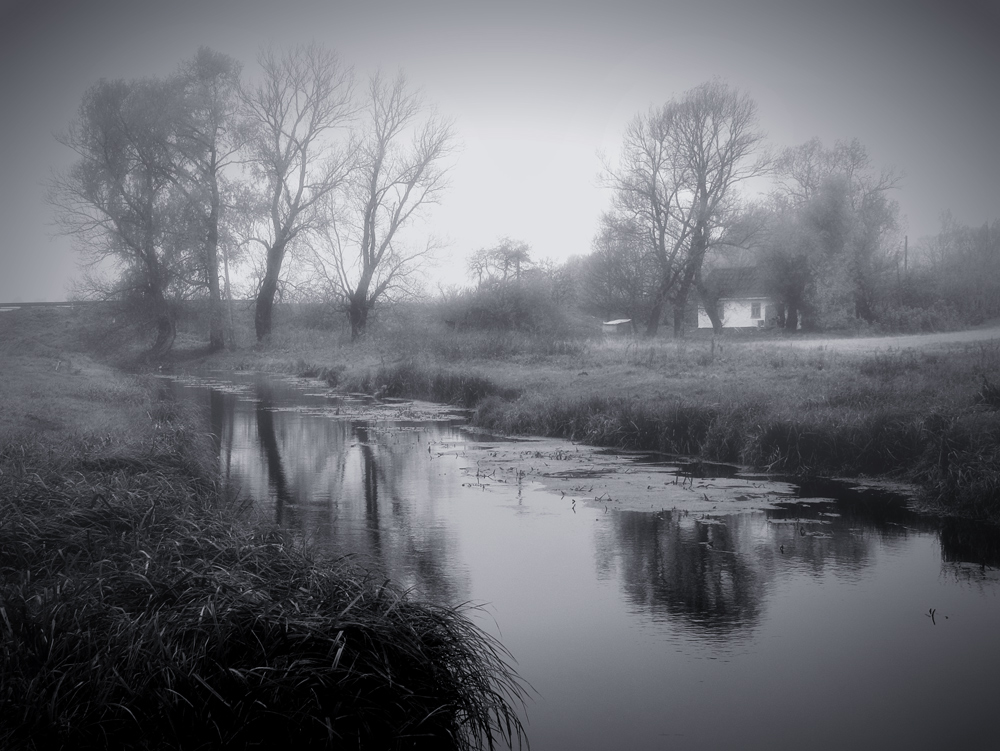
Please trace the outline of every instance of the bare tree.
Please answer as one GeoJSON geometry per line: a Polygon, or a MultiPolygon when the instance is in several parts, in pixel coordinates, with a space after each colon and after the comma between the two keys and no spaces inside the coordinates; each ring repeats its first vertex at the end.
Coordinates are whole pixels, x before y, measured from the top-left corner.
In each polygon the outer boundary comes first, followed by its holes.
{"type": "Polygon", "coordinates": [[[353,149],[341,147],[334,132],[348,125],[353,115],[352,94],[352,72],[341,64],[334,53],[315,45],[296,48],[279,56],[270,51],[263,51],[258,58],[264,75],[258,84],[241,90],[243,111],[250,127],[247,154],[267,216],[257,240],[264,250],[264,271],[256,297],[255,328],[257,338],[261,339],[271,332],[273,304],[286,253],[303,232],[319,226],[324,200],[343,183],[350,170],[353,149]]]}
{"type": "Polygon", "coordinates": [[[56,221],[62,232],[73,236],[80,250],[95,264],[108,259],[116,263],[120,273],[103,292],[131,304],[141,321],[151,321],[156,333],[150,354],[157,357],[169,351],[176,333],[175,315],[168,298],[182,263],[183,242],[176,241],[184,226],[184,202],[174,189],[176,107],[180,106],[175,85],[159,81],[101,81],[86,92],[77,118],[61,141],[76,152],[79,159],[66,174],[56,177],[50,187],[49,199],[56,209],[56,221]]]}
{"type": "Polygon", "coordinates": [[[685,175],[672,139],[677,107],[669,104],[635,117],[626,129],[618,168],[606,167],[607,181],[614,191],[614,208],[616,213],[632,220],[643,238],[645,251],[657,270],[647,322],[647,333],[655,334],[665,304],[676,283],[681,266],[679,260],[690,235],[690,227],[683,215],[681,200],[685,175]]]}
{"type": "Polygon", "coordinates": [[[721,242],[725,229],[736,214],[736,186],[769,170],[769,158],[758,154],[764,135],[757,128],[757,107],[748,95],[714,80],[689,91],[683,97],[635,118],[626,130],[619,166],[606,169],[609,185],[615,190],[615,210],[634,219],[641,229],[657,275],[650,302],[646,333],[654,336],[668,301],[674,301],[675,333],[679,333],[684,305],[696,281],[708,249],[721,242]]]}
{"type": "Polygon", "coordinates": [[[379,302],[405,290],[417,266],[434,250],[433,242],[409,246],[401,241],[400,234],[421,208],[437,202],[446,184],[446,160],[455,147],[451,124],[434,115],[424,117],[426,108],[419,94],[410,90],[402,73],[390,82],[378,73],[370,79],[360,136],[356,143],[354,165],[341,193],[330,193],[324,203],[324,222],[313,227],[313,264],[348,316],[353,340],[365,334],[370,313],[379,302]]]}
{"type": "Polygon", "coordinates": [[[770,156],[760,150],[765,135],[758,129],[756,104],[750,96],[718,81],[701,84],[682,98],[675,121],[677,149],[686,174],[684,197],[687,221],[691,229],[690,240],[674,298],[674,334],[680,335],[683,324],[683,313],[692,285],[698,283],[706,254],[711,247],[723,245],[745,245],[753,233],[753,227],[737,203],[736,189],[741,183],[767,173],[771,166],[770,156]]]}
{"type": "Polygon", "coordinates": [[[225,195],[229,182],[226,173],[245,141],[246,135],[238,113],[239,64],[228,56],[203,47],[199,49],[194,59],[184,65],[177,77],[182,92],[184,105],[181,109],[176,141],[179,157],[176,167],[177,184],[187,197],[196,215],[199,227],[197,241],[204,251],[202,255],[204,282],[209,292],[209,329],[210,349],[217,350],[224,346],[223,314],[219,267],[220,227],[226,207],[225,195]]]}
{"type": "Polygon", "coordinates": [[[531,249],[527,243],[504,236],[494,247],[480,249],[474,252],[468,263],[469,272],[476,278],[477,286],[481,287],[485,284],[504,284],[510,280],[520,280],[522,269],[528,267],[531,263],[530,253],[531,249]]]}

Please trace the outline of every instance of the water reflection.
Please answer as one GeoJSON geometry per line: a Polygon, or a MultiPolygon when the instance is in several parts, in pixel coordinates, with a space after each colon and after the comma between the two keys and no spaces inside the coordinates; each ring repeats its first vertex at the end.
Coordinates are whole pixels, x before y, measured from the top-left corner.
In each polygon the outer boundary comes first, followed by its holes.
{"type": "MultiPolygon", "coordinates": [[[[800,496],[769,510],[716,517],[674,510],[631,512],[589,506],[544,490],[507,463],[483,475],[476,460],[491,449],[488,440],[466,432],[459,422],[412,420],[403,406],[392,416],[358,408],[351,400],[285,381],[247,376],[212,387],[177,381],[176,394],[199,405],[215,442],[223,475],[276,523],[336,554],[353,554],[369,567],[437,602],[492,602],[496,621],[480,624],[500,635],[541,697],[528,709],[533,748],[662,748],[667,734],[678,748],[779,748],[799,746],[843,748],[883,727],[893,727],[893,745],[918,746],[931,738],[946,747],[960,725],[968,748],[989,735],[990,694],[967,689],[1000,674],[1000,655],[993,647],[1000,614],[1000,537],[990,529],[917,515],[896,497],[825,482],[800,483],[800,496]]],[[[677,469],[682,474],[717,471],[703,466],[677,469]]]]}
{"type": "MultiPolygon", "coordinates": [[[[417,493],[433,498],[440,488],[437,474],[430,471],[421,433],[409,426],[356,420],[330,419],[327,397],[311,397],[285,383],[259,379],[248,389],[228,392],[175,385],[186,397],[205,401],[223,478],[268,513],[277,525],[293,530],[325,549],[356,557],[364,565],[391,575],[403,585],[439,601],[456,602],[467,596],[467,585],[460,572],[446,565],[454,542],[445,524],[438,519],[433,504],[412,502],[417,493]],[[300,410],[302,400],[318,408],[312,413],[300,410]]],[[[431,441],[448,428],[439,426],[429,431],[431,441]]]]}
{"type": "Polygon", "coordinates": [[[697,519],[683,513],[666,511],[661,513],[623,512],[615,514],[609,533],[598,538],[597,557],[598,570],[607,578],[613,572],[620,577],[629,602],[658,618],[682,617],[691,628],[710,633],[728,634],[753,626],[759,616],[765,575],[762,566],[751,563],[745,549],[752,539],[746,528],[750,518],[731,517],[724,521],[697,519]]]}
{"type": "MultiPolygon", "coordinates": [[[[300,385],[264,377],[247,377],[239,384],[212,388],[176,382],[172,387],[185,398],[203,402],[224,477],[271,514],[276,524],[296,531],[329,550],[346,553],[432,598],[455,603],[468,597],[467,577],[455,558],[458,533],[438,511],[436,500],[467,495],[482,484],[460,483],[461,471],[441,472],[435,467],[433,445],[460,447],[474,438],[459,431],[457,423],[411,423],[340,416],[341,401],[324,393],[310,393],[300,385]]],[[[818,480],[796,481],[808,503],[786,503],[776,510],[710,518],[677,511],[612,513],[593,541],[596,571],[601,580],[619,579],[631,607],[656,619],[679,619],[706,636],[734,635],[751,630],[760,619],[763,599],[778,571],[794,570],[820,576],[829,569],[841,577],[856,576],[872,563],[876,550],[891,550],[905,543],[909,534],[937,534],[944,564],[980,565],[983,574],[1000,566],[1000,540],[994,531],[957,520],[938,521],[916,514],[887,493],[846,489],[840,483],[818,480]]],[[[733,468],[695,463],[679,467],[678,474],[693,477],[732,474],[733,468]]],[[[517,513],[526,514],[520,475],[515,477],[517,513]]],[[[653,455],[631,460],[639,464],[663,461],[653,455]]]]}
{"type": "Polygon", "coordinates": [[[275,500],[275,522],[281,526],[286,522],[285,515],[286,506],[294,505],[294,497],[289,491],[274,425],[274,408],[269,389],[265,388],[258,391],[259,399],[255,406],[256,428],[271,495],[275,500]]]}

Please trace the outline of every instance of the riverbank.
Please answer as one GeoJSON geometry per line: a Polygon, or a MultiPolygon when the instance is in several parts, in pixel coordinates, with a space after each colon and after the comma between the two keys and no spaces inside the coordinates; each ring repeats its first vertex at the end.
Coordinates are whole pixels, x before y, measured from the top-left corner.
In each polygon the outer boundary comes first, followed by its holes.
{"type": "Polygon", "coordinates": [[[380,395],[429,399],[472,407],[474,425],[508,434],[558,437],[592,445],[679,455],[703,461],[724,462],[773,473],[873,479],[912,484],[919,490],[924,505],[939,512],[1000,523],[1000,340],[937,336],[896,345],[839,347],[836,340],[801,341],[740,335],[685,340],[582,337],[566,340],[520,334],[455,331],[416,318],[391,322],[358,344],[343,337],[288,324],[265,343],[207,357],[178,355],[175,368],[261,369],[324,378],[335,387],[380,395]]]}
{"type": "Polygon", "coordinates": [[[505,746],[523,733],[513,706],[524,696],[503,647],[478,630],[457,610],[421,603],[345,561],[320,558],[278,530],[264,526],[219,489],[211,440],[148,379],[125,375],[92,358],[95,321],[77,320],[62,310],[5,313],[0,320],[0,708],[0,744],[5,748],[234,748],[284,746],[367,748],[463,748],[505,746]]]}

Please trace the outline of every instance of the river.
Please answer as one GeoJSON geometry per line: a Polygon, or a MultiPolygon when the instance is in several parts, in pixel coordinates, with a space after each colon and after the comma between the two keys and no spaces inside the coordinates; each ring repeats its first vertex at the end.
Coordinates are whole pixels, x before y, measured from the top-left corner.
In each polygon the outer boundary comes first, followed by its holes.
{"type": "Polygon", "coordinates": [[[518,672],[533,688],[524,717],[532,749],[973,749],[997,747],[996,686],[1000,678],[1000,537],[973,525],[920,516],[897,495],[835,483],[770,478],[635,455],[617,455],[555,441],[512,441],[471,431],[462,412],[423,403],[383,402],[333,393],[317,382],[250,374],[167,379],[176,397],[196,406],[214,437],[224,479],[273,521],[337,555],[348,554],[426,599],[452,604],[476,603],[469,616],[500,639],[516,658],[518,672]]]}

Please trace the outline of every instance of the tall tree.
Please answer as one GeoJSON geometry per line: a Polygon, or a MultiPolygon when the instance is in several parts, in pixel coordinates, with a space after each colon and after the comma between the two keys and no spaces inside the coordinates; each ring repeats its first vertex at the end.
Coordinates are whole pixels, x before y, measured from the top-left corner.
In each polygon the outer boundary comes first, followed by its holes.
{"type": "Polygon", "coordinates": [[[608,182],[615,192],[615,209],[640,224],[649,255],[656,265],[656,278],[651,297],[645,332],[655,335],[668,302],[675,303],[675,331],[679,332],[682,311],[709,249],[720,242],[725,229],[736,211],[736,190],[740,184],[769,170],[769,159],[758,153],[764,136],[757,126],[757,108],[750,96],[715,80],[694,88],[681,97],[634,119],[626,131],[619,166],[607,169],[608,182]]]}
{"type": "Polygon", "coordinates": [[[297,47],[281,55],[266,50],[258,57],[262,72],[261,82],[241,90],[243,112],[248,124],[247,154],[267,216],[257,240],[264,250],[263,272],[255,303],[255,332],[259,340],[271,333],[274,300],[286,255],[290,247],[302,233],[319,225],[324,200],[343,183],[350,170],[352,150],[339,144],[334,132],[348,125],[353,115],[352,92],[352,72],[343,66],[335,54],[316,45],[297,47]]]}
{"type": "Polygon", "coordinates": [[[360,134],[356,141],[354,165],[340,193],[331,193],[325,203],[324,223],[316,225],[313,262],[346,313],[354,340],[365,334],[370,314],[379,302],[405,289],[417,266],[435,249],[431,241],[413,245],[404,243],[399,233],[413,221],[419,209],[437,202],[446,185],[446,160],[455,147],[451,123],[428,113],[420,95],[410,89],[402,73],[390,81],[376,73],[369,81],[360,134]]]}
{"type": "Polygon", "coordinates": [[[691,228],[682,210],[681,201],[685,175],[673,141],[673,133],[676,105],[671,103],[635,117],[626,129],[617,168],[606,167],[607,182],[614,191],[613,206],[615,212],[633,221],[641,233],[645,250],[655,269],[655,277],[650,290],[650,300],[646,329],[649,335],[655,334],[666,303],[676,284],[682,264],[682,253],[689,239],[691,228]]]}
{"type": "Polygon", "coordinates": [[[197,242],[203,249],[201,260],[205,284],[209,293],[209,329],[210,349],[217,350],[224,346],[224,316],[222,306],[219,260],[220,228],[226,206],[225,196],[229,182],[226,172],[234,162],[245,141],[245,129],[241,127],[238,98],[240,65],[229,56],[201,47],[192,61],[183,65],[177,78],[183,97],[176,140],[180,158],[177,164],[177,184],[190,201],[198,225],[197,242]]]}
{"type": "Polygon", "coordinates": [[[764,174],[770,170],[770,158],[759,151],[765,135],[758,129],[756,104],[751,97],[718,81],[713,81],[698,86],[683,96],[675,122],[677,150],[686,176],[684,197],[690,231],[690,240],[674,296],[674,335],[681,335],[684,311],[690,291],[699,279],[706,254],[711,247],[724,244],[743,245],[754,235],[754,223],[738,208],[736,190],[741,183],[764,174]]]}
{"type": "Polygon", "coordinates": [[[62,231],[73,236],[81,250],[95,263],[111,259],[121,272],[104,291],[108,295],[130,304],[141,320],[150,322],[156,331],[150,354],[160,356],[171,348],[176,332],[175,314],[169,300],[171,286],[176,280],[184,245],[175,239],[182,226],[183,200],[174,189],[177,88],[170,83],[156,80],[126,81],[101,81],[86,92],[77,118],[61,141],[76,152],[79,158],[69,171],[53,180],[49,196],[56,209],[58,224],[62,231]]]}
{"type": "MultiPolygon", "coordinates": [[[[784,151],[777,161],[778,188],[773,197],[778,230],[766,248],[767,262],[776,275],[776,283],[794,309],[802,311],[806,328],[842,325],[853,318],[874,321],[886,275],[895,265],[894,250],[898,208],[889,193],[899,185],[900,177],[891,169],[876,170],[864,146],[858,140],[840,141],[827,150],[817,138],[784,151]]],[[[796,324],[792,315],[787,323],[796,324]]]]}

